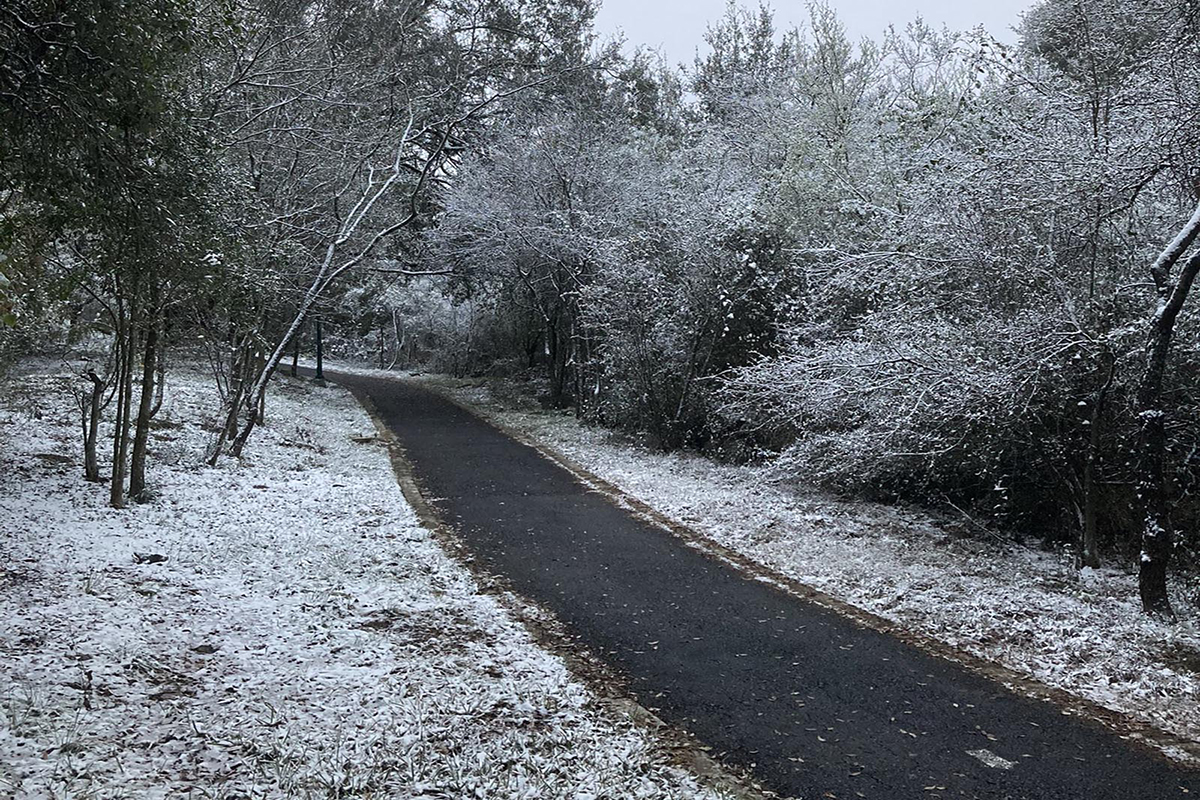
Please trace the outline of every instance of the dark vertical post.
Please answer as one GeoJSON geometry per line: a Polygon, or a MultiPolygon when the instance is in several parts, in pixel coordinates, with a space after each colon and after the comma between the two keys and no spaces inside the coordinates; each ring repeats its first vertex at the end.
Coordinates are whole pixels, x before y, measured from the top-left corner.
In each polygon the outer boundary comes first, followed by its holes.
{"type": "Polygon", "coordinates": [[[322,323],[319,316],[315,320],[316,348],[316,380],[324,380],[323,369],[323,352],[322,323]]]}
{"type": "Polygon", "coordinates": [[[300,348],[300,331],[297,331],[293,338],[292,345],[292,359],[290,373],[293,378],[298,377],[298,363],[300,348]]]}

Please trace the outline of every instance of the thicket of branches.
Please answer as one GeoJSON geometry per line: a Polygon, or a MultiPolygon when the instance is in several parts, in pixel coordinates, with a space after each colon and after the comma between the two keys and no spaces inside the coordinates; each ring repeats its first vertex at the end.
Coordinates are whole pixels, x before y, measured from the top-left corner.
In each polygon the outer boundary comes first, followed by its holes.
{"type": "Polygon", "coordinates": [[[956,35],[915,24],[875,41],[850,42],[833,14],[818,5],[804,30],[776,32],[770,12],[731,10],[708,34],[708,53],[680,74],[640,57],[601,80],[533,98],[490,134],[439,197],[442,210],[427,237],[426,264],[455,271],[443,289],[464,314],[432,320],[395,308],[411,329],[424,330],[441,361],[463,371],[534,369],[545,375],[547,401],[595,422],[639,431],[660,447],[694,447],[731,457],[775,457],[802,478],[846,493],[960,509],[977,521],[1076,547],[1080,564],[1097,565],[1103,552],[1140,563],[1145,608],[1169,613],[1164,570],[1173,552],[1194,562],[1198,541],[1197,316],[1184,302],[1199,263],[1189,249],[1196,232],[1200,67],[1196,20],[1187,2],[1045,1],[1028,12],[1015,47],[980,33],[956,35]]]}
{"type": "Polygon", "coordinates": [[[1016,45],[912,25],[874,41],[850,42],[834,13],[816,4],[804,29],[777,32],[770,11],[729,9],[693,65],[678,70],[643,52],[626,59],[594,47],[592,0],[233,0],[203,5],[187,0],[14,0],[0,9],[0,358],[59,342],[103,349],[79,389],[86,478],[108,482],[113,505],[148,497],[145,450],[171,351],[183,345],[205,353],[223,398],[209,459],[240,455],[262,415],[272,374],[297,351],[314,314],[337,324],[339,340],[383,365],[542,376],[546,401],[600,424],[631,429],[661,448],[690,447],[731,459],[773,458],[803,479],[850,494],[957,508],[977,521],[1074,547],[1082,566],[1108,555],[1140,563],[1144,607],[1170,614],[1165,573],[1173,556],[1196,561],[1200,474],[1198,317],[1186,299],[1199,269],[1200,41],[1193,4],[1179,0],[1044,0],[1027,13],[1016,45]]]}
{"type": "Polygon", "coordinates": [[[153,417],[161,404],[167,351],[182,344],[206,354],[223,402],[209,460],[240,454],[263,413],[269,380],[309,318],[356,269],[400,261],[430,212],[430,192],[446,180],[472,140],[509,99],[587,68],[591,6],[579,0],[371,0],[241,0],[204,4],[184,0],[84,1],[18,0],[0,10],[0,358],[55,346],[92,358],[78,390],[86,480],[108,483],[112,505],[150,498],[145,459],[153,417]],[[97,452],[104,436],[112,443],[110,459],[97,452]]]}

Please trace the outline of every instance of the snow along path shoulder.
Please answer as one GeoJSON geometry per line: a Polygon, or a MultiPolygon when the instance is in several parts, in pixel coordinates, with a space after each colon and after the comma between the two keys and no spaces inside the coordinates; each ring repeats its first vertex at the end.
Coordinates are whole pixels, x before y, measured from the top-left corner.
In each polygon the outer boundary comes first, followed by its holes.
{"type": "Polygon", "coordinates": [[[627,444],[603,429],[582,426],[573,416],[541,410],[510,385],[426,377],[419,380],[559,453],[662,514],[791,579],[919,633],[1192,742],[1200,742],[1200,615],[1181,593],[1174,598],[1182,617],[1171,625],[1148,618],[1140,611],[1135,577],[1115,569],[1076,571],[1066,557],[954,534],[925,514],[893,507],[845,501],[793,485],[767,467],[729,466],[687,454],[661,454],[627,444]]]}
{"type": "Polygon", "coordinates": [[[490,597],[420,528],[395,482],[386,451],[372,439],[372,422],[346,391],[285,382],[271,398],[268,421],[245,460],[211,469],[197,466],[209,433],[200,423],[215,406],[202,376],[173,375],[153,440],[155,502],[120,512],[105,507],[106,490],[80,481],[68,377],[29,372],[0,385],[0,652],[0,797],[325,797],[353,795],[423,797],[695,798],[716,796],[689,774],[670,765],[651,734],[603,706],[490,597]],[[165,563],[136,563],[134,553],[165,555],[165,563]]]}

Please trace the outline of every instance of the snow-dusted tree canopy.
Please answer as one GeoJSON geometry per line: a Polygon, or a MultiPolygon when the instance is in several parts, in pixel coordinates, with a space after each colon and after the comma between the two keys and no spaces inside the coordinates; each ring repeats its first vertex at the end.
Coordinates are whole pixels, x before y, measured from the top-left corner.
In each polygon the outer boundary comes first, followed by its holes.
{"type": "Polygon", "coordinates": [[[736,458],[773,458],[800,478],[848,493],[962,509],[976,519],[1059,542],[1077,540],[1081,562],[1096,564],[1101,548],[1151,560],[1171,551],[1146,535],[1146,413],[1161,404],[1165,430],[1162,485],[1185,557],[1191,558],[1197,510],[1190,491],[1197,474],[1195,317],[1184,309],[1158,401],[1146,399],[1147,324],[1173,276],[1156,283],[1149,269],[1196,204],[1197,31],[1187,5],[1044,2],[1027,14],[1018,46],[1008,47],[983,34],[959,35],[914,24],[877,42],[850,42],[834,14],[817,7],[805,30],[776,32],[769,13],[731,13],[710,29],[707,54],[681,75],[635,59],[604,79],[522,104],[465,159],[456,180],[441,193],[437,226],[426,233],[428,266],[454,270],[450,285],[470,299],[474,341],[446,339],[461,370],[542,368],[550,403],[572,406],[585,418],[646,434],[658,447],[690,446],[736,458]]]}
{"type": "Polygon", "coordinates": [[[141,491],[145,440],[168,347],[200,348],[213,364],[224,405],[210,458],[239,453],[254,429],[272,374],[322,319],[336,348],[389,365],[537,379],[547,403],[667,449],[691,448],[729,460],[770,459],[796,478],[849,494],[956,509],[983,525],[1077,547],[1080,563],[1095,565],[1103,554],[1141,564],[1145,608],[1169,613],[1163,581],[1170,557],[1196,563],[1200,320],[1187,297],[1200,262],[1192,253],[1200,166],[1200,19],[1184,0],[1042,0],[1026,14],[1017,45],[913,24],[873,41],[850,42],[834,13],[817,4],[803,29],[778,31],[769,10],[731,10],[711,27],[695,64],[675,70],[648,52],[626,57],[594,45],[592,0],[275,0],[219,3],[15,0],[0,12],[0,351],[11,356],[61,337],[107,336],[112,351],[80,405],[93,450],[98,413],[116,413],[113,463],[130,463],[130,482],[113,479],[113,504],[141,491]]]}

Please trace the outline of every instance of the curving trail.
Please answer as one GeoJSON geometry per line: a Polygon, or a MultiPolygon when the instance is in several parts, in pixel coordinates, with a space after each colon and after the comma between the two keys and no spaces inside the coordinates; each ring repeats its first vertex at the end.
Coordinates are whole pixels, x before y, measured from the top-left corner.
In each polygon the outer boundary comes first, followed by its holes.
{"type": "Polygon", "coordinates": [[[750,769],[767,788],[798,798],[1065,800],[1161,800],[1200,796],[1200,773],[1180,767],[1089,722],[1066,716],[1049,704],[1021,698],[955,664],[924,653],[889,636],[861,628],[830,611],[780,592],[692,549],[669,534],[634,517],[580,484],[565,469],[434,393],[402,381],[338,374],[330,377],[369,398],[404,449],[424,495],[487,570],[506,578],[514,589],[553,612],[575,638],[625,678],[636,698],[668,723],[693,733],[724,761],[750,769]]]}

